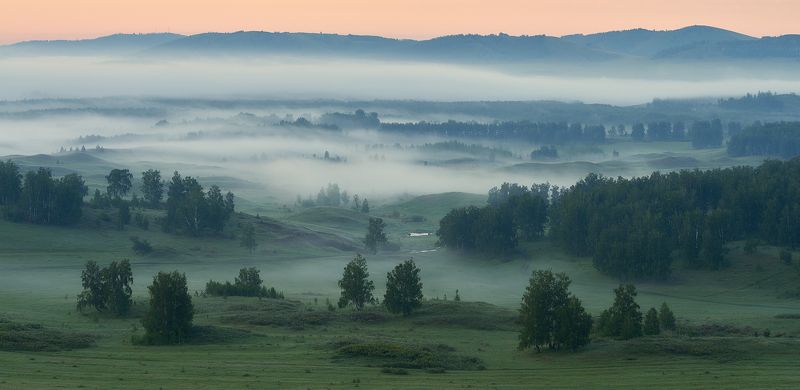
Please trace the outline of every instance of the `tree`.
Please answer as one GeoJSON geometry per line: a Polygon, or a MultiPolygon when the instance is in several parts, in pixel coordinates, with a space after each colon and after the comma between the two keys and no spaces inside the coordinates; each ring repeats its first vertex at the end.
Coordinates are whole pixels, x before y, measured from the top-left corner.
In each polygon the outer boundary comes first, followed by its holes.
{"type": "Polygon", "coordinates": [[[128,260],[123,260],[119,262],[113,261],[108,267],[100,268],[94,260],[87,262],[81,277],[84,290],[78,295],[78,309],[82,311],[85,307],[92,307],[99,312],[107,310],[116,315],[124,315],[128,313],[132,303],[131,297],[132,293],[131,285],[133,280],[130,264],[128,260]]]}
{"type": "Polygon", "coordinates": [[[185,274],[174,271],[170,273],[160,272],[154,277],[152,285],[148,287],[150,297],[149,304],[149,309],[142,321],[143,326],[146,332],[145,339],[149,344],[171,344],[182,343],[188,340],[192,328],[193,308],[187,285],[185,274]]]}
{"type": "Polygon", "coordinates": [[[370,210],[370,208],[368,200],[365,198],[364,198],[361,204],[361,212],[367,214],[369,214],[370,210]]]}
{"type": "Polygon", "coordinates": [[[77,306],[80,311],[87,307],[92,307],[99,311],[104,310],[106,306],[105,291],[101,270],[95,261],[87,261],[85,268],[82,272],[81,277],[82,285],[84,290],[78,295],[78,301],[77,306]]]}
{"type": "Polygon", "coordinates": [[[667,330],[676,330],[676,319],[673,313],[666,303],[667,302],[663,302],[660,308],[658,317],[659,321],[660,329],[667,330]]]}
{"type": "Polygon", "coordinates": [[[615,298],[613,305],[602,313],[599,325],[601,331],[604,335],[624,339],[630,339],[642,336],[642,315],[639,309],[639,305],[634,301],[637,294],[635,286],[631,284],[621,284],[614,290],[615,298]]]}
{"type": "Polygon", "coordinates": [[[357,310],[362,310],[366,303],[370,303],[374,302],[372,293],[374,289],[374,283],[369,280],[369,274],[367,268],[366,260],[360,253],[345,266],[342,279],[337,283],[342,290],[338,305],[341,309],[352,303],[357,310]]]}
{"type": "Polygon", "coordinates": [[[646,335],[656,335],[660,334],[660,328],[657,310],[654,308],[650,308],[645,316],[643,328],[643,333],[646,335]]]}
{"type": "Polygon", "coordinates": [[[113,199],[119,199],[125,196],[132,188],[132,175],[128,169],[112,169],[106,177],[107,183],[108,181],[107,192],[108,196],[113,199]]]}
{"type": "Polygon", "coordinates": [[[367,233],[364,240],[366,248],[373,253],[376,253],[379,246],[385,245],[387,242],[387,238],[384,232],[385,226],[386,226],[382,218],[369,218],[369,224],[367,233]]]}
{"type": "Polygon", "coordinates": [[[240,245],[248,250],[252,254],[259,243],[256,242],[255,232],[255,228],[253,224],[249,223],[242,227],[240,242],[240,245]]]}
{"type": "Polygon", "coordinates": [[[592,320],[590,315],[586,313],[579,300],[569,292],[570,279],[563,273],[556,274],[548,270],[538,270],[533,272],[523,297],[520,312],[520,320],[522,327],[520,334],[519,349],[534,347],[539,352],[543,346],[555,350],[565,346],[573,350],[588,343],[592,320]]]}
{"type": "Polygon", "coordinates": [[[240,269],[239,274],[235,279],[235,285],[239,287],[244,292],[246,296],[256,296],[262,285],[262,280],[260,277],[260,271],[254,267],[244,268],[240,269]]]}
{"type": "Polygon", "coordinates": [[[124,315],[128,313],[132,304],[132,290],[131,285],[133,282],[133,278],[130,264],[128,260],[124,259],[119,262],[114,261],[106,268],[102,272],[104,283],[107,306],[111,312],[117,315],[124,315]]]}
{"type": "Polygon", "coordinates": [[[20,173],[19,168],[12,160],[7,160],[6,162],[0,161],[0,206],[12,205],[16,204],[20,197],[22,189],[22,176],[20,173]]]}
{"type": "Polygon", "coordinates": [[[163,198],[164,184],[162,180],[160,171],[152,169],[150,169],[142,173],[142,192],[144,199],[151,208],[157,208],[160,204],[163,198]]]}
{"type": "Polygon", "coordinates": [[[412,258],[406,261],[397,265],[391,272],[387,273],[387,279],[386,290],[383,303],[389,311],[393,313],[401,313],[405,316],[409,316],[413,311],[420,306],[423,298],[422,289],[422,285],[419,274],[420,270],[416,265],[412,258]]]}

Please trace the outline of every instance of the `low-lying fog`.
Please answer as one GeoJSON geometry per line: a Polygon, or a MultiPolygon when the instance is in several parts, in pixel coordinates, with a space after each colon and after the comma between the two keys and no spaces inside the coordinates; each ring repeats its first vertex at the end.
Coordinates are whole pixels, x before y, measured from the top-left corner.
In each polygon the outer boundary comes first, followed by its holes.
{"type": "Polygon", "coordinates": [[[710,63],[696,66],[653,64],[651,73],[642,70],[641,64],[623,63],[572,65],[567,67],[538,64],[501,67],[474,67],[446,64],[348,59],[277,58],[166,60],[149,59],[138,61],[85,57],[0,57],[0,99],[19,99],[49,97],[80,97],[134,95],[185,97],[251,96],[284,99],[310,98],[363,99],[480,100],[578,100],[590,103],[635,104],[647,102],[655,98],[676,98],[730,96],[756,91],[790,92],[800,90],[800,74],[789,66],[779,65],[763,69],[757,67],[729,69],[723,65],[710,63]]]}

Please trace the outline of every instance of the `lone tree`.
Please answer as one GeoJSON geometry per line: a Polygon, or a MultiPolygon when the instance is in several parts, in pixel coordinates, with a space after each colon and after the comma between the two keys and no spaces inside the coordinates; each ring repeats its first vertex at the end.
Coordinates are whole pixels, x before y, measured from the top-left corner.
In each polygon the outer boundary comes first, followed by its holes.
{"type": "Polygon", "coordinates": [[[107,183],[108,181],[107,192],[108,196],[113,199],[119,199],[125,196],[132,188],[132,175],[128,169],[112,169],[106,177],[107,183]]]}
{"type": "Polygon", "coordinates": [[[575,351],[578,347],[588,344],[592,322],[592,318],[583,308],[579,299],[571,294],[568,290],[571,280],[563,273],[556,274],[548,270],[538,270],[533,273],[523,298],[520,310],[520,321],[523,327],[520,334],[519,349],[535,347],[538,353],[543,346],[555,351],[564,346],[575,351]]]}
{"type": "Polygon", "coordinates": [[[374,283],[369,280],[369,274],[367,268],[366,260],[361,254],[357,254],[355,258],[348,263],[344,269],[343,278],[337,283],[341,289],[341,296],[338,302],[338,306],[342,308],[352,303],[357,310],[362,310],[365,304],[375,302],[372,293],[374,289],[374,283]]]}
{"type": "Polygon", "coordinates": [[[379,246],[381,246],[387,243],[387,238],[384,232],[385,226],[386,226],[382,218],[369,218],[369,224],[367,233],[364,241],[366,248],[372,252],[372,253],[376,253],[379,246]]]}
{"type": "Polygon", "coordinates": [[[132,304],[132,288],[133,278],[129,260],[112,261],[108,267],[100,268],[95,261],[88,261],[82,275],[82,283],[84,290],[78,295],[78,309],[82,310],[86,307],[93,307],[98,311],[108,310],[115,315],[124,315],[128,313],[132,304]]]}
{"type": "Polygon", "coordinates": [[[657,309],[652,308],[648,310],[645,316],[644,322],[643,331],[645,335],[656,335],[660,334],[660,328],[657,309]]]}
{"type": "Polygon", "coordinates": [[[242,227],[242,229],[240,241],[240,245],[248,250],[252,254],[257,246],[255,235],[255,228],[253,224],[248,223],[242,227]]]}
{"type": "Polygon", "coordinates": [[[174,271],[170,273],[160,272],[154,277],[153,284],[148,287],[150,296],[149,309],[142,321],[143,326],[146,332],[145,341],[150,344],[173,344],[185,342],[189,337],[192,327],[193,307],[187,286],[185,274],[174,271]]]}
{"type": "Polygon", "coordinates": [[[78,296],[78,301],[77,306],[80,311],[87,307],[92,307],[99,311],[103,311],[106,307],[105,290],[101,269],[95,261],[88,261],[81,275],[82,285],[84,289],[78,296]]]}
{"type": "Polygon", "coordinates": [[[164,184],[162,180],[160,171],[152,169],[142,172],[142,189],[143,197],[147,204],[152,208],[158,208],[163,198],[164,190],[164,184]]]}
{"type": "Polygon", "coordinates": [[[389,312],[397,314],[401,313],[405,316],[410,315],[414,310],[420,306],[423,298],[422,289],[422,285],[419,274],[420,270],[416,265],[412,258],[406,261],[397,265],[391,272],[387,273],[387,279],[386,290],[383,302],[389,312]]]}
{"type": "Polygon", "coordinates": [[[676,319],[673,313],[665,301],[661,306],[659,312],[658,317],[660,325],[660,329],[667,330],[671,331],[676,329],[676,319]]]}
{"type": "Polygon", "coordinates": [[[642,316],[639,305],[634,301],[637,294],[635,286],[631,284],[622,284],[614,290],[615,296],[615,300],[612,306],[601,314],[600,321],[600,326],[601,330],[604,335],[624,339],[629,339],[642,336],[642,316]]]}

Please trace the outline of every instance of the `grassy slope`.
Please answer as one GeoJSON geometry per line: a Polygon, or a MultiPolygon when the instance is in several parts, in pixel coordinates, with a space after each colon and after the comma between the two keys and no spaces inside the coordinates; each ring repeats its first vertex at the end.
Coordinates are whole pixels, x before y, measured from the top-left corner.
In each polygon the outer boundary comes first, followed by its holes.
{"type": "MultiPolygon", "coordinates": [[[[0,313],[14,321],[42,323],[54,329],[97,335],[97,347],[63,352],[0,352],[0,384],[28,388],[76,387],[99,388],[163,387],[168,388],[351,388],[357,384],[365,388],[562,387],[718,387],[789,388],[798,386],[794,363],[800,355],[800,346],[794,338],[723,338],[719,343],[732,343],[751,353],[724,352],[707,354],[647,352],[650,347],[598,340],[580,354],[538,354],[515,351],[517,333],[510,330],[482,330],[448,325],[462,314],[455,312],[438,319],[432,316],[441,309],[424,311],[420,317],[370,324],[344,321],[298,329],[224,322],[220,314],[253,300],[195,297],[196,323],[252,330],[250,336],[209,344],[172,347],[138,347],[129,345],[130,335],[141,332],[138,318],[112,319],[78,315],[74,309],[81,265],[91,258],[102,263],[125,256],[133,261],[136,300],[142,305],[150,275],[159,270],[178,269],[188,274],[191,290],[201,289],[206,279],[232,279],[240,266],[260,266],[264,280],[315,310],[322,310],[326,298],[336,302],[336,279],[353,252],[319,244],[329,238],[347,244],[364,232],[366,216],[348,211],[320,208],[300,212],[278,220],[240,216],[232,223],[255,222],[261,242],[256,254],[249,254],[232,238],[192,239],[129,227],[124,233],[90,221],[78,229],[0,223],[0,313]],[[382,374],[378,368],[334,360],[328,343],[354,336],[407,340],[422,344],[448,344],[462,354],[482,358],[489,369],[482,371],[456,371],[432,375],[416,369],[403,376],[382,374]],[[147,237],[162,254],[139,257],[130,252],[129,235],[147,237]]],[[[432,248],[434,237],[407,238],[404,234],[432,223],[402,223],[402,216],[423,213],[438,215],[457,205],[483,201],[481,196],[448,194],[417,199],[375,210],[388,221],[390,238],[402,245],[399,252],[368,256],[378,295],[383,294],[382,275],[401,259],[413,255],[422,268],[426,297],[452,296],[457,287],[465,300],[485,300],[501,306],[467,306],[478,317],[464,321],[493,323],[515,309],[529,274],[535,267],[567,272],[574,279],[573,289],[594,315],[609,304],[615,281],[594,271],[588,259],[571,258],[541,242],[524,246],[525,255],[509,259],[478,259],[444,251],[417,253],[419,249],[432,248]]],[[[693,323],[717,322],[800,337],[800,320],[775,320],[775,314],[800,312],[798,301],[776,298],[780,292],[797,285],[796,272],[779,262],[773,248],[760,248],[756,255],[745,256],[735,243],[731,248],[732,267],[721,272],[678,271],[671,283],[638,283],[643,309],[667,300],[681,319],[693,323]]],[[[717,343],[713,338],[692,341],[717,343]]]]}

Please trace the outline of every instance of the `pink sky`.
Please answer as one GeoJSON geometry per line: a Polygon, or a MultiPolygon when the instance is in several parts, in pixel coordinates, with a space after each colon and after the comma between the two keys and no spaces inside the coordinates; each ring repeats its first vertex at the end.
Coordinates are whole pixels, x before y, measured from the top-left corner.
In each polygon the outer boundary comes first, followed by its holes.
{"type": "Polygon", "coordinates": [[[800,33],[797,18],[800,14],[800,0],[618,0],[614,1],[574,0],[268,0],[0,0],[0,44],[35,39],[66,39],[87,38],[116,33],[172,32],[186,34],[214,31],[220,32],[250,30],[365,34],[417,39],[449,34],[468,33],[488,34],[502,32],[514,35],[562,35],[634,28],[671,29],[697,24],[711,25],[757,36],[800,33]]]}

